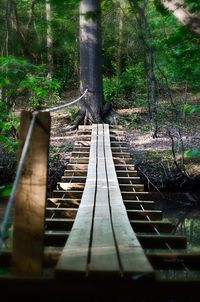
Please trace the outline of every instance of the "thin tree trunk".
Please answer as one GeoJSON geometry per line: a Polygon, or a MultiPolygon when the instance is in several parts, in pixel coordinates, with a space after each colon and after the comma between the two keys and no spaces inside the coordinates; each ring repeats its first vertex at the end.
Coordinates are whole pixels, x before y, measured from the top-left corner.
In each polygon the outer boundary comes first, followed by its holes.
{"type": "Polygon", "coordinates": [[[11,11],[11,4],[9,0],[7,0],[5,3],[5,12],[6,10],[5,19],[6,30],[5,45],[5,55],[8,56],[9,54],[9,47],[10,33],[11,25],[10,27],[11,11]]]}
{"type": "Polygon", "coordinates": [[[144,6],[141,6],[136,4],[136,10],[137,8],[139,14],[139,18],[136,18],[139,26],[141,28],[142,36],[144,43],[146,54],[145,63],[148,75],[148,79],[151,86],[151,96],[149,99],[149,104],[150,122],[152,127],[153,135],[154,138],[157,137],[158,126],[157,121],[157,86],[155,72],[155,55],[153,45],[153,38],[152,36],[150,27],[145,13],[146,1],[144,1],[144,6]]]}
{"type": "Polygon", "coordinates": [[[31,50],[30,35],[30,29],[33,23],[34,17],[34,9],[36,2],[36,0],[32,0],[31,7],[29,12],[29,16],[28,21],[26,25],[26,30],[21,26],[18,13],[16,2],[17,1],[13,0],[11,2],[15,19],[15,23],[14,26],[20,43],[22,48],[23,55],[30,60],[34,62],[35,62],[37,58],[36,57],[34,53],[33,54],[31,50]]]}
{"type": "Polygon", "coordinates": [[[119,3],[119,16],[118,14],[119,19],[118,36],[118,40],[117,57],[117,72],[118,78],[122,72],[123,66],[122,60],[123,52],[123,38],[124,16],[122,8],[123,4],[122,0],[120,0],[119,3]]]}
{"type": "Polygon", "coordinates": [[[84,101],[82,110],[86,110],[86,115],[90,116],[92,122],[101,122],[101,109],[103,102],[103,87],[102,83],[101,58],[101,38],[100,15],[100,4],[99,0],[82,0],[80,4],[80,89],[82,93],[85,89],[89,89],[87,95],[84,101]]]}
{"type": "Polygon", "coordinates": [[[47,41],[47,56],[48,72],[47,77],[51,77],[53,76],[54,64],[52,49],[53,43],[52,29],[51,24],[52,17],[51,4],[49,0],[46,0],[46,12],[47,30],[47,37],[46,35],[47,41]]]}

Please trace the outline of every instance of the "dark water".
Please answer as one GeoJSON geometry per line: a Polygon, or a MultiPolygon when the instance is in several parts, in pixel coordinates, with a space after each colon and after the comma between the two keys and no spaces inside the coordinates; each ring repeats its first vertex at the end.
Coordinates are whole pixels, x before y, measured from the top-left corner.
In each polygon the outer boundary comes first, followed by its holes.
{"type": "MultiPolygon", "coordinates": [[[[188,254],[192,253],[200,257],[200,206],[196,206],[196,207],[188,205],[186,206],[179,204],[175,203],[174,205],[166,206],[166,202],[162,208],[162,204],[159,205],[159,208],[163,210],[163,218],[168,220],[174,225],[173,234],[186,236],[187,240],[187,250],[177,250],[173,252],[178,252],[188,253],[188,254]]],[[[157,271],[157,275],[162,279],[177,280],[194,280],[200,280],[200,268],[196,267],[195,270],[192,270],[186,266],[183,265],[181,270],[163,270],[157,271]]]]}
{"type": "Polygon", "coordinates": [[[187,240],[187,249],[192,251],[193,250],[199,250],[200,252],[200,207],[189,208],[189,207],[181,207],[177,209],[173,209],[164,211],[164,217],[171,221],[175,227],[174,229],[174,233],[178,235],[182,235],[186,236],[187,240]]]}

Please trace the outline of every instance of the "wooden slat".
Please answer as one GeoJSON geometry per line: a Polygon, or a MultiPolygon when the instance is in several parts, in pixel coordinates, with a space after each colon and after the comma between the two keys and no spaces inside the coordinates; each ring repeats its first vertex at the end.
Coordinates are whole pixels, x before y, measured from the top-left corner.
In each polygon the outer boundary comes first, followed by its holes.
{"type": "Polygon", "coordinates": [[[79,169],[75,170],[73,169],[71,170],[69,169],[64,171],[64,176],[71,176],[69,177],[78,176],[85,176],[86,178],[87,174],[87,170],[77,170],[79,169]]]}
{"type": "Polygon", "coordinates": [[[155,207],[155,202],[153,201],[145,201],[139,200],[141,201],[136,200],[132,201],[133,200],[124,200],[124,203],[127,210],[129,209],[131,210],[136,209],[141,210],[142,208],[142,207],[146,210],[153,210],[155,207]]]}
{"type": "Polygon", "coordinates": [[[86,176],[62,176],[61,181],[63,182],[70,183],[68,182],[73,183],[85,183],[86,179],[86,176]]]}
{"type": "Polygon", "coordinates": [[[161,220],[162,218],[162,211],[158,210],[132,210],[128,209],[127,212],[129,219],[133,219],[137,220],[135,219],[142,220],[148,220],[149,217],[152,220],[161,220]]]}
{"type": "Polygon", "coordinates": [[[162,221],[152,221],[134,220],[130,220],[131,225],[136,233],[139,232],[152,233],[156,233],[157,231],[161,233],[171,233],[173,228],[173,226],[170,222],[162,221]]]}
{"type": "Polygon", "coordinates": [[[185,249],[187,246],[187,240],[185,236],[165,235],[155,235],[146,234],[142,235],[137,235],[138,238],[143,248],[148,249],[165,249],[169,247],[173,249],[185,249]]]}

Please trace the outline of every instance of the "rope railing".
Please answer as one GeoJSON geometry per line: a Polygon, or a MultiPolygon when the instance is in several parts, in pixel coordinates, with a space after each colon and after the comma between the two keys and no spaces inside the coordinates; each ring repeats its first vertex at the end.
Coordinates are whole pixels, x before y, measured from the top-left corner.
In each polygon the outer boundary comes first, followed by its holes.
{"type": "Polygon", "coordinates": [[[72,106],[79,102],[86,94],[88,90],[87,88],[82,95],[78,98],[66,104],[50,108],[35,112],[33,112],[32,118],[29,127],[21,154],[18,165],[12,189],[5,212],[3,218],[0,229],[0,253],[2,253],[4,246],[5,240],[7,239],[8,235],[8,230],[10,222],[11,212],[14,201],[21,176],[22,176],[24,165],[28,151],[34,127],[37,120],[36,115],[37,117],[38,112],[48,112],[48,113],[62,109],[66,108],[67,107],[72,106]]]}
{"type": "Polygon", "coordinates": [[[69,103],[53,107],[53,108],[46,109],[39,111],[42,112],[51,112],[66,108],[67,107],[72,106],[79,102],[86,94],[88,91],[88,89],[85,90],[85,91],[80,97],[69,103]]]}

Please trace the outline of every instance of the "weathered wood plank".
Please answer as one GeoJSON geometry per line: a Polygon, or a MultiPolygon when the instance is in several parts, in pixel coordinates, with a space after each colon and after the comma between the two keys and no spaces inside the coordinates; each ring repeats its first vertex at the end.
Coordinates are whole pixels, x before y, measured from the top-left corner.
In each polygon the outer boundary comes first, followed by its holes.
{"type": "Polygon", "coordinates": [[[105,155],[106,166],[108,182],[109,194],[109,199],[111,210],[111,215],[112,223],[119,254],[121,267],[121,275],[133,274],[153,275],[153,269],[146,257],[130,224],[122,198],[112,157],[109,134],[109,129],[108,125],[104,125],[105,155]]]}
{"type": "Polygon", "coordinates": [[[92,239],[90,251],[89,268],[89,275],[92,273],[104,273],[115,274],[120,275],[120,270],[118,257],[111,223],[110,216],[109,198],[108,193],[107,178],[105,166],[104,141],[104,136],[103,125],[98,125],[98,136],[97,169],[97,181],[96,194],[95,207],[93,227],[92,234],[92,239]]]}
{"type": "Polygon", "coordinates": [[[140,235],[138,234],[137,236],[143,248],[148,249],[165,249],[169,247],[169,245],[171,249],[185,249],[187,246],[187,240],[185,236],[165,235],[153,235],[148,234],[140,235]]]}
{"type": "MultiPolygon", "coordinates": [[[[47,171],[48,157],[50,126],[50,117],[49,113],[38,113],[36,117],[36,122],[34,127],[28,153],[25,162],[23,174],[21,178],[15,200],[14,211],[13,251],[12,266],[13,264],[13,273],[20,275],[38,275],[42,274],[44,223],[46,197],[47,171]]],[[[20,135],[20,150],[23,147],[31,119],[31,113],[23,111],[21,116],[20,135]]]]}
{"type": "Polygon", "coordinates": [[[64,248],[61,256],[56,267],[56,276],[62,277],[60,276],[70,273],[74,273],[82,275],[87,275],[88,265],[88,258],[90,245],[93,216],[94,207],[95,199],[96,183],[96,179],[94,171],[96,168],[96,161],[97,129],[97,125],[93,124],[93,130],[91,139],[90,156],[90,161],[88,167],[88,172],[87,176],[85,189],[84,189],[78,213],[74,223],[68,239],[64,248]]]}

